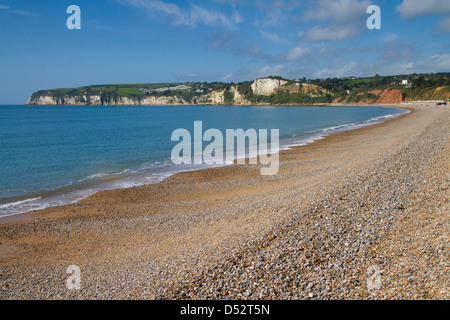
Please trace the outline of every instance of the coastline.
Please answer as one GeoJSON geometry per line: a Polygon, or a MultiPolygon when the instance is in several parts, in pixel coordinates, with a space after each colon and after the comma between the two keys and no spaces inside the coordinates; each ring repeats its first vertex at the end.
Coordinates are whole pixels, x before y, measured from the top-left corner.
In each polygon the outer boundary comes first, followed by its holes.
{"type": "MultiPolygon", "coordinates": [[[[220,167],[230,165],[227,164],[209,166],[207,165],[197,166],[179,167],[173,168],[170,166],[165,165],[160,168],[154,168],[158,171],[151,173],[152,177],[143,179],[149,174],[136,171],[134,175],[112,176],[104,180],[94,181],[90,181],[86,178],[81,178],[78,185],[69,183],[70,187],[63,188],[43,193],[35,193],[27,197],[0,206],[1,207],[9,208],[0,213],[0,224],[4,221],[11,221],[28,219],[25,217],[13,217],[15,216],[43,210],[54,207],[59,207],[76,203],[98,192],[110,190],[124,189],[158,183],[175,174],[182,172],[201,170],[213,167],[220,167]]],[[[364,121],[351,123],[310,131],[296,137],[292,136],[280,140],[279,151],[283,151],[296,147],[310,144],[325,138],[330,135],[343,131],[352,130],[382,122],[388,119],[397,117],[403,114],[389,114],[389,115],[371,118],[364,121]]],[[[383,104],[376,105],[370,104],[350,104],[346,105],[340,104],[330,105],[330,107],[366,107],[385,108],[410,111],[404,108],[400,108],[396,105],[387,106],[383,104]]],[[[289,107],[300,108],[303,106],[293,105],[284,107],[289,107]]],[[[313,107],[327,107],[323,105],[316,105],[313,107]]],[[[256,107],[268,107],[265,105],[257,105],[256,107]]],[[[241,108],[246,106],[235,106],[241,108]]],[[[276,108],[281,106],[270,106],[276,108]]]]}
{"type": "MultiPolygon", "coordinates": [[[[446,265],[415,273],[417,265],[408,260],[413,253],[401,251],[406,258],[400,266],[398,259],[389,262],[390,253],[396,256],[389,246],[405,235],[395,233],[409,228],[415,221],[410,219],[420,208],[434,206],[444,213],[449,201],[422,203],[417,199],[415,212],[409,197],[421,192],[405,175],[410,168],[391,160],[415,149],[417,165],[425,165],[425,154],[435,153],[432,159],[445,165],[445,153],[448,149],[448,136],[441,136],[439,141],[427,139],[431,146],[422,145],[417,136],[431,132],[434,138],[446,133],[445,120],[448,116],[448,107],[397,104],[384,106],[410,110],[409,114],[366,127],[335,133],[313,143],[280,152],[280,174],[267,178],[259,176],[258,166],[229,166],[178,173],[157,184],[118,190],[102,191],[76,203],[0,219],[0,263],[5,271],[0,281],[0,289],[8,281],[8,287],[0,292],[2,298],[103,298],[220,298],[265,298],[286,299],[302,297],[327,298],[362,298],[449,298],[445,289],[445,273],[438,275],[446,265]],[[85,289],[78,292],[67,292],[64,287],[64,265],[76,264],[87,270],[85,289]],[[365,270],[371,263],[378,264],[390,274],[385,289],[370,293],[365,286],[365,270]],[[25,275],[33,267],[40,288],[49,288],[48,281],[55,286],[49,290],[27,291],[20,290],[28,283],[25,275]],[[411,271],[402,274],[414,274],[415,282],[423,284],[430,272],[439,280],[425,290],[419,285],[411,287],[410,278],[400,275],[409,263],[411,271]],[[133,280],[126,281],[122,292],[113,290],[115,281],[107,276],[110,269],[133,280]],[[258,277],[266,287],[253,286],[249,280],[255,273],[247,270],[253,264],[266,271],[258,277]],[[345,276],[328,272],[335,283],[326,283],[327,277],[311,267],[326,269],[331,263],[345,276]],[[279,281],[302,269],[302,279],[288,282],[286,287],[279,281]],[[381,194],[387,187],[397,190],[405,203],[399,203],[398,195],[381,194]],[[355,187],[372,178],[376,181],[367,190],[355,187]],[[390,165],[397,177],[380,177],[390,165]],[[369,253],[376,255],[368,261],[361,261],[361,256],[369,257],[369,253]],[[374,233],[364,225],[365,221],[378,231],[374,233]],[[279,261],[285,261],[292,269],[279,266],[279,261]],[[377,202],[388,198],[387,210],[382,210],[386,205],[377,202]],[[142,286],[136,285],[150,279],[155,282],[142,286]],[[406,286],[410,292],[400,293],[397,289],[406,286]],[[95,282],[101,281],[100,289],[92,289],[95,282]],[[405,228],[401,219],[407,219],[410,224],[405,228]],[[334,234],[339,227],[347,232],[334,234]],[[353,252],[354,243],[358,244],[357,253],[353,252]],[[397,187],[394,181],[406,181],[397,187]],[[354,285],[349,292],[346,283],[354,285]],[[357,198],[344,199],[347,194],[357,198]],[[355,284],[352,279],[359,279],[359,285],[355,284]],[[344,223],[344,217],[353,223],[344,223]],[[402,192],[413,189],[405,196],[402,192]],[[343,192],[353,184],[354,188],[343,192]]],[[[420,241],[436,241],[439,249],[445,239],[432,237],[420,241]]],[[[421,171],[420,177],[436,174],[440,173],[433,169],[421,171]]],[[[448,173],[437,164],[429,164],[442,170],[440,178],[444,179],[448,173]]],[[[432,221],[444,218],[436,215],[428,218],[432,221]]]]}

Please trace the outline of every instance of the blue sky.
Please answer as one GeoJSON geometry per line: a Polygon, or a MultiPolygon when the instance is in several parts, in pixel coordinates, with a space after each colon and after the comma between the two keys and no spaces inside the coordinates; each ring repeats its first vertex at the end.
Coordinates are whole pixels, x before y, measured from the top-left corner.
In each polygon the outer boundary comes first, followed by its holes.
{"type": "Polygon", "coordinates": [[[163,0],[48,0],[44,1],[26,0],[0,0],[0,104],[23,104],[32,92],[43,89],[112,83],[137,83],[211,81],[237,82],[272,75],[278,75],[292,79],[382,75],[413,73],[450,72],[450,0],[235,0],[185,1],[163,0]],[[81,30],[70,30],[66,28],[67,7],[73,4],[81,7],[81,30]],[[373,4],[381,7],[381,30],[370,30],[366,27],[367,7],[373,4]]]}

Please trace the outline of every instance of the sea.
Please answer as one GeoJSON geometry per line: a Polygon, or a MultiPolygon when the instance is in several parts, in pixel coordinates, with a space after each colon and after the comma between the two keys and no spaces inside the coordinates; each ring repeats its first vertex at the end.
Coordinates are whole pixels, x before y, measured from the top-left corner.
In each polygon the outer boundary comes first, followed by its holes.
{"type": "Polygon", "coordinates": [[[202,121],[203,132],[210,128],[219,129],[225,135],[226,129],[268,129],[278,129],[280,137],[279,149],[308,144],[336,132],[353,129],[381,122],[409,112],[401,109],[378,107],[287,107],[185,106],[41,106],[1,105],[0,110],[0,216],[7,216],[76,202],[102,190],[126,188],[156,183],[178,172],[206,168],[214,165],[198,164],[186,164],[176,165],[172,162],[171,153],[178,141],[172,141],[172,133],[177,129],[186,129],[194,135],[194,121],[202,121]]]}

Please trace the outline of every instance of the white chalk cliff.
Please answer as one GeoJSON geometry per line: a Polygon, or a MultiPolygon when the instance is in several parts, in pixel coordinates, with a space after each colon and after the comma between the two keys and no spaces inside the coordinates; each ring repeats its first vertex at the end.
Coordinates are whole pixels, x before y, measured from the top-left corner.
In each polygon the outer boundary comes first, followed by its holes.
{"type": "MultiPolygon", "coordinates": [[[[166,94],[147,92],[141,96],[118,96],[106,98],[102,96],[102,92],[90,95],[86,93],[75,95],[62,94],[55,90],[48,90],[35,93],[27,100],[27,105],[92,105],[96,106],[101,105],[190,105],[194,104],[201,105],[222,105],[226,104],[241,105],[248,105],[252,104],[239,90],[239,85],[234,84],[225,89],[212,89],[208,92],[201,92],[197,91],[190,100],[186,100],[176,94],[175,92],[166,94]]],[[[318,96],[323,94],[326,90],[315,85],[309,84],[304,84],[297,81],[288,81],[280,78],[269,77],[254,80],[250,87],[254,96],[269,96],[276,93],[280,90],[288,91],[289,94],[294,93],[303,93],[312,96],[318,96]]],[[[162,87],[153,91],[169,91],[176,87],[162,87]]],[[[189,89],[189,85],[184,85],[189,89]]]]}
{"type": "Polygon", "coordinates": [[[263,79],[256,79],[253,83],[251,87],[255,95],[259,95],[268,96],[276,92],[281,89],[282,86],[288,83],[289,82],[281,79],[265,78],[261,78],[263,79]]]}

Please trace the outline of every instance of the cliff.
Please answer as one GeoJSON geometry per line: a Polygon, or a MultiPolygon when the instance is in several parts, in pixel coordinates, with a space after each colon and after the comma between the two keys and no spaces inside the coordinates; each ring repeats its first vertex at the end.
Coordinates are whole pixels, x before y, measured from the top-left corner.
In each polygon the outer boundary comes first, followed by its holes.
{"type": "Polygon", "coordinates": [[[202,82],[162,84],[110,85],[98,85],[73,88],[43,90],[33,93],[26,103],[28,105],[91,105],[95,106],[106,105],[251,105],[304,105],[332,103],[362,103],[366,104],[385,103],[397,103],[405,101],[424,100],[446,100],[450,98],[450,77],[448,73],[441,73],[428,75],[409,75],[363,78],[334,78],[310,80],[290,80],[272,76],[239,83],[202,82]]]}
{"type": "Polygon", "coordinates": [[[299,81],[293,81],[281,79],[281,78],[270,77],[266,78],[257,79],[252,83],[251,87],[253,91],[253,94],[263,96],[269,96],[277,94],[280,91],[286,91],[290,94],[301,93],[312,96],[319,96],[329,94],[328,90],[321,87],[313,84],[303,83],[299,81]]]}
{"type": "Polygon", "coordinates": [[[288,84],[288,81],[280,79],[266,78],[262,78],[264,79],[257,79],[252,83],[251,87],[255,95],[259,95],[268,96],[276,92],[281,89],[283,85],[288,84]]]}
{"type": "Polygon", "coordinates": [[[95,106],[104,105],[231,105],[244,105],[277,103],[276,95],[287,95],[296,94],[298,99],[291,99],[300,101],[302,96],[309,98],[325,96],[328,92],[319,86],[271,77],[267,78],[257,79],[252,82],[244,82],[237,84],[215,83],[154,84],[130,85],[109,85],[91,86],[69,89],[63,89],[43,90],[33,93],[26,103],[28,105],[91,105],[95,106]]]}
{"type": "Polygon", "coordinates": [[[423,90],[415,89],[417,90],[403,90],[396,88],[389,88],[366,91],[350,94],[343,98],[337,98],[332,101],[335,103],[350,103],[373,104],[392,104],[404,102],[423,100],[435,101],[440,100],[444,101],[450,99],[450,86],[443,86],[445,87],[430,88],[423,90]]]}

